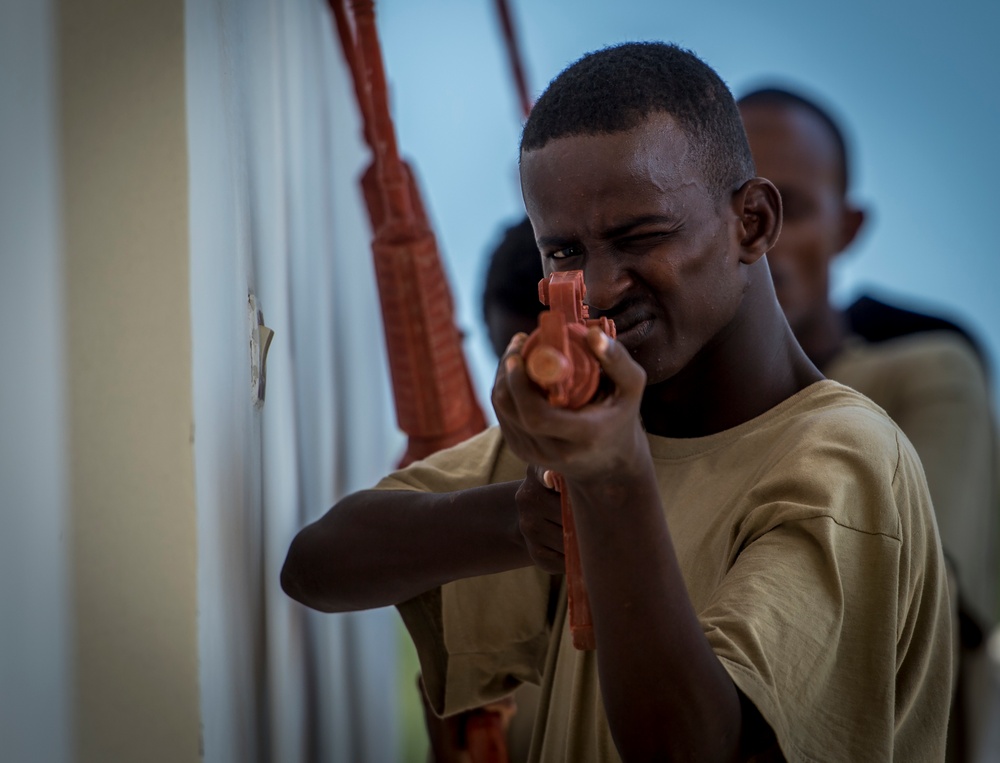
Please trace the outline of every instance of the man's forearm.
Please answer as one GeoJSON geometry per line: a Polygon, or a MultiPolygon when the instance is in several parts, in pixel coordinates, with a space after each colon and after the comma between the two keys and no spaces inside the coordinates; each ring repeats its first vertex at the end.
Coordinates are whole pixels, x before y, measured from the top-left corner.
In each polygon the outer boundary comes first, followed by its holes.
{"type": "Polygon", "coordinates": [[[365,609],[399,603],[451,580],[526,566],[531,563],[518,531],[514,497],[519,481],[442,494],[401,491],[363,491],[344,498],[320,519],[301,530],[291,544],[281,575],[281,585],[288,595],[311,608],[329,612],[365,609]]]}
{"type": "Polygon", "coordinates": [[[604,703],[615,741],[624,760],[666,759],[733,760],[740,743],[741,712],[738,692],[705,638],[687,593],[658,498],[655,479],[651,473],[610,486],[571,486],[581,555],[597,639],[597,655],[604,703]]]}

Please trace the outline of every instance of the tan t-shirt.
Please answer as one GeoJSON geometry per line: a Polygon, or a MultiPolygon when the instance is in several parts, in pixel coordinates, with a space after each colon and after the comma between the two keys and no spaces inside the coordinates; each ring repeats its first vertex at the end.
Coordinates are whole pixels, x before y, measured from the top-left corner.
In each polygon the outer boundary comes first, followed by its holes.
{"type": "MultiPolygon", "coordinates": [[[[689,593],[707,639],[737,686],[752,700],[775,732],[783,755],[791,761],[942,761],[951,691],[951,617],[940,545],[922,469],[909,442],[876,405],[857,393],[829,380],[814,384],[751,422],[712,436],[689,439],[648,438],[668,524],[689,593]]],[[[501,697],[525,680],[543,685],[530,759],[578,763],[619,760],[603,709],[595,655],[573,649],[565,620],[565,596],[542,571],[527,569],[456,581],[399,606],[416,644],[430,700],[438,713],[448,715],[501,697]]],[[[511,454],[495,429],[383,479],[378,488],[450,491],[487,483],[523,479],[525,466],[511,454]]]]}
{"type": "Polygon", "coordinates": [[[997,621],[997,584],[1000,577],[997,556],[1000,527],[1000,480],[998,474],[997,434],[984,369],[966,341],[952,332],[925,332],[873,344],[854,337],[824,371],[827,376],[861,392],[882,407],[911,440],[922,462],[929,485],[944,550],[956,567],[962,593],[982,623],[989,626],[997,621]]]}

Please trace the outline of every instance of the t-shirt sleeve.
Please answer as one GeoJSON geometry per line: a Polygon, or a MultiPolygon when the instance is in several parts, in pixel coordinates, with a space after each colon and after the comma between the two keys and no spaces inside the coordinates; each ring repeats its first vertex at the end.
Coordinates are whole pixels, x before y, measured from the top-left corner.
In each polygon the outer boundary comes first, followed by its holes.
{"type": "Polygon", "coordinates": [[[925,692],[936,692],[946,708],[950,692],[950,618],[942,561],[918,463],[909,449],[904,476],[898,465],[880,473],[877,459],[863,447],[851,451],[834,444],[818,453],[816,464],[797,455],[790,466],[760,484],[761,502],[739,529],[734,559],[719,588],[699,615],[707,638],[736,685],[754,704],[774,731],[785,758],[795,760],[887,761],[911,742],[896,739],[902,727],[910,740],[928,740],[919,760],[932,760],[944,751],[933,747],[945,738],[941,728],[922,730],[910,710],[935,704],[911,700],[925,692]]]}
{"type": "MultiPolygon", "coordinates": [[[[535,568],[529,567],[502,573],[458,580],[399,604],[398,609],[416,647],[427,696],[434,711],[442,716],[477,707],[506,696],[523,682],[539,683],[549,638],[548,608],[552,577],[535,568]]],[[[505,448],[499,430],[494,428],[450,449],[439,452],[381,480],[375,489],[451,492],[489,484],[523,479],[526,466],[505,448]]]]}
{"type": "Polygon", "coordinates": [[[435,713],[445,716],[484,705],[508,695],[522,683],[540,684],[550,632],[547,614],[552,578],[533,566],[498,574],[458,580],[397,606],[416,647],[428,698],[435,713]]]}
{"type": "Polygon", "coordinates": [[[742,553],[702,618],[707,638],[737,686],[750,698],[774,731],[788,760],[889,760],[892,756],[892,727],[887,727],[883,739],[865,739],[860,750],[852,750],[854,730],[871,726],[870,713],[878,713],[892,722],[891,697],[872,697],[894,683],[895,608],[896,593],[891,565],[898,556],[898,540],[841,527],[827,516],[784,523],[765,534],[742,553]],[[853,570],[838,570],[839,559],[859,559],[863,565],[853,570]]]}
{"type": "Polygon", "coordinates": [[[451,492],[491,484],[524,478],[526,466],[506,448],[499,428],[492,427],[453,447],[439,451],[424,459],[392,473],[380,480],[374,489],[381,490],[414,490],[426,492],[451,492]]]}

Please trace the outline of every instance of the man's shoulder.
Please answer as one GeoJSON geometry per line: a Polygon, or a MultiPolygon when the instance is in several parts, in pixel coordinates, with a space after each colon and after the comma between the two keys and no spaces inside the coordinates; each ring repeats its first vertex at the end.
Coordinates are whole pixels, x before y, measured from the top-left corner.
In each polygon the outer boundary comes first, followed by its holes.
{"type": "Polygon", "coordinates": [[[508,448],[498,427],[493,426],[454,446],[437,452],[387,476],[376,485],[376,489],[415,490],[443,492],[465,489],[491,483],[524,478],[525,465],[508,448]]]}
{"type": "Polygon", "coordinates": [[[803,393],[800,401],[790,400],[798,404],[789,407],[786,415],[776,416],[773,425],[778,427],[782,438],[793,442],[805,440],[821,446],[831,442],[853,441],[878,439],[889,449],[893,449],[898,427],[878,404],[862,393],[837,381],[828,379],[814,384],[803,393]]]}
{"type": "Polygon", "coordinates": [[[945,362],[959,365],[968,371],[979,370],[981,363],[971,345],[957,333],[944,330],[937,330],[904,335],[876,343],[865,341],[862,345],[870,356],[910,365],[938,364],[945,362]]]}
{"type": "Polygon", "coordinates": [[[900,522],[897,496],[901,462],[906,462],[905,472],[910,473],[909,463],[917,461],[902,432],[884,410],[863,394],[832,380],[817,383],[811,394],[785,416],[775,421],[775,432],[756,443],[748,442],[745,446],[750,450],[763,446],[769,448],[762,458],[762,474],[755,491],[762,505],[767,506],[772,497],[777,501],[774,509],[782,519],[827,516],[841,526],[864,532],[900,537],[900,522]]]}
{"type": "Polygon", "coordinates": [[[954,332],[934,331],[901,336],[878,343],[871,343],[859,338],[850,341],[838,357],[831,362],[826,370],[829,376],[878,398],[899,399],[906,391],[965,390],[985,397],[988,383],[984,366],[969,344],[954,332]]]}
{"type": "Polygon", "coordinates": [[[985,355],[978,340],[969,329],[946,317],[919,311],[886,302],[868,295],[863,295],[846,309],[845,314],[851,332],[871,343],[880,343],[910,336],[932,333],[946,333],[964,342],[985,367],[986,363],[985,355]]]}
{"type": "Polygon", "coordinates": [[[825,379],[811,384],[759,416],[733,428],[707,437],[682,440],[649,436],[653,457],[658,460],[694,463],[704,457],[713,460],[716,452],[725,451],[749,463],[767,462],[782,455],[801,456],[834,443],[856,443],[860,440],[880,439],[888,449],[894,449],[896,426],[881,407],[859,392],[833,379],[825,379]]]}

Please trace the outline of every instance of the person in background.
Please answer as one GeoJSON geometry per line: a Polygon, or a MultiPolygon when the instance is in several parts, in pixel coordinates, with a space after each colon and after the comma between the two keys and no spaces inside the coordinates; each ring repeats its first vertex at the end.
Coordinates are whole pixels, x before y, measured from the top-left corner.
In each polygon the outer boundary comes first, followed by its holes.
{"type": "Polygon", "coordinates": [[[536,328],[539,314],[545,309],[539,300],[538,283],[544,276],[541,259],[529,218],[524,217],[517,222],[505,228],[495,247],[489,252],[481,302],[483,319],[491,346],[499,360],[513,336],[520,332],[528,334],[536,328]]]}
{"type": "MultiPolygon", "coordinates": [[[[850,162],[844,134],[828,110],[809,97],[780,88],[761,88],[741,96],[738,103],[758,172],[776,185],[782,196],[784,219],[780,238],[767,257],[779,302],[800,345],[824,375],[858,390],[882,407],[908,436],[921,458],[932,497],[945,554],[957,577],[963,673],[967,673],[968,653],[981,647],[984,632],[995,624],[997,612],[997,531],[1000,502],[997,475],[996,427],[990,399],[985,360],[972,334],[949,320],[908,310],[864,297],[842,312],[830,299],[831,265],[852,244],[864,224],[866,213],[852,200],[850,162]]],[[[960,679],[956,717],[950,742],[952,757],[964,760],[974,743],[961,707],[977,700],[969,695],[960,679]]]]}
{"type": "Polygon", "coordinates": [[[634,760],[942,760],[952,682],[952,618],[943,557],[922,468],[910,442],[886,414],[860,393],[823,377],[798,345],[779,306],[765,259],[781,229],[781,201],[773,184],[757,175],[736,104],[718,74],[690,52],[664,43],[624,43],[586,55],[555,78],[531,110],[520,141],[520,172],[525,206],[547,272],[583,271],[591,314],[615,321],[616,340],[591,327],[585,345],[604,373],[604,395],[574,411],[555,407],[525,373],[523,333],[510,342],[498,367],[492,398],[499,426],[386,477],[375,488],[349,495],[292,540],[280,579],[288,596],[323,612],[397,605],[417,647],[426,691],[436,715],[447,716],[503,698],[525,681],[542,686],[530,758],[541,763],[634,760]],[[560,503],[553,471],[571,498],[597,648],[577,650],[568,629],[560,503]]]}

